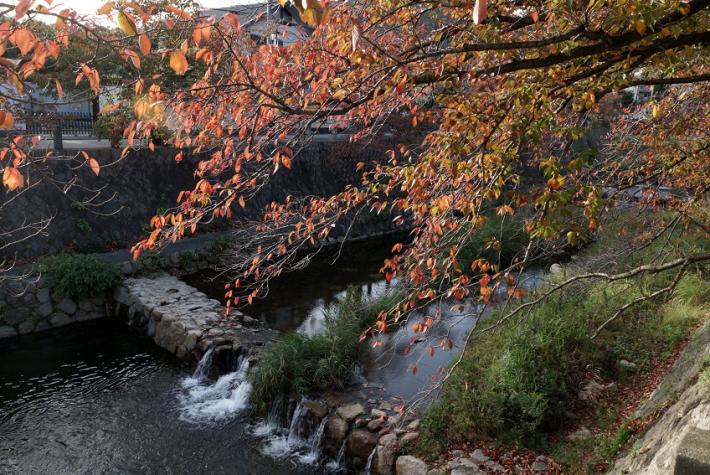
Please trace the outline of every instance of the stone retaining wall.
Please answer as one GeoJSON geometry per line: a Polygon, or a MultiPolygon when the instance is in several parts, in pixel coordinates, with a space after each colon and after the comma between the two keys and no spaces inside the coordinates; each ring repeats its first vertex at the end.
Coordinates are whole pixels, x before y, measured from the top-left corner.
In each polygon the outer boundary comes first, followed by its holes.
{"type": "MultiPolygon", "coordinates": [[[[78,250],[82,252],[102,252],[109,249],[127,248],[147,235],[147,223],[160,210],[174,207],[180,191],[195,188],[194,170],[201,157],[187,156],[179,163],[174,160],[177,150],[169,147],[158,147],[152,152],[147,149],[134,150],[122,159],[120,150],[108,149],[92,150],[89,154],[102,165],[98,177],[86,166],[77,166],[76,162],[62,160],[42,162],[42,170],[33,170],[33,175],[48,177],[17,195],[0,196],[0,201],[14,199],[12,206],[0,207],[0,232],[21,228],[25,224],[52,218],[47,227],[40,235],[28,237],[0,252],[0,258],[32,258],[40,255],[69,250],[78,250]],[[56,183],[76,183],[66,191],[56,183]]],[[[281,169],[243,209],[235,204],[234,216],[252,218],[260,215],[264,205],[274,201],[282,201],[288,194],[296,197],[311,195],[327,196],[340,192],[348,185],[357,183],[361,174],[355,169],[358,162],[370,163],[384,157],[385,147],[371,146],[367,148],[350,144],[313,142],[306,147],[293,161],[291,169],[281,169]]],[[[79,150],[66,150],[68,156],[79,155],[79,150]]],[[[217,226],[224,224],[217,220],[217,226]]]]}
{"type": "Polygon", "coordinates": [[[42,278],[16,280],[7,284],[4,292],[0,293],[0,339],[63,326],[73,323],[101,318],[106,316],[108,299],[103,296],[82,299],[78,301],[52,293],[42,278]]]}

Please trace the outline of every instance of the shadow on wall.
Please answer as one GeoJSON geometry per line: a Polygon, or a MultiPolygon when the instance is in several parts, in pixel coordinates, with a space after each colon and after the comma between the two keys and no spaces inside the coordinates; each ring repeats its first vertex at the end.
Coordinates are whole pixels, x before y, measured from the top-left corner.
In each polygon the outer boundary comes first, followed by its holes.
{"type": "MultiPolygon", "coordinates": [[[[6,193],[0,197],[5,203],[0,202],[0,233],[51,218],[47,227],[40,233],[0,251],[0,259],[27,258],[68,250],[88,253],[128,247],[147,234],[147,225],[151,217],[162,210],[172,208],[180,191],[194,188],[194,169],[200,157],[186,157],[179,163],[174,160],[176,149],[159,147],[153,152],[147,149],[134,150],[121,161],[120,150],[112,149],[94,150],[89,154],[101,164],[99,175],[95,175],[86,164],[76,166],[83,161],[58,161],[42,165],[43,169],[31,170],[36,185],[26,187],[19,193],[6,193]],[[74,183],[70,188],[65,183],[74,183]]],[[[377,147],[367,149],[356,146],[343,148],[343,144],[313,143],[295,160],[291,170],[282,169],[267,187],[243,209],[235,206],[235,215],[254,217],[267,202],[283,200],[287,195],[301,196],[310,194],[331,195],[360,180],[355,168],[357,161],[370,161],[385,154],[377,147]]],[[[81,157],[78,151],[65,151],[69,155],[75,154],[81,157]]]]}

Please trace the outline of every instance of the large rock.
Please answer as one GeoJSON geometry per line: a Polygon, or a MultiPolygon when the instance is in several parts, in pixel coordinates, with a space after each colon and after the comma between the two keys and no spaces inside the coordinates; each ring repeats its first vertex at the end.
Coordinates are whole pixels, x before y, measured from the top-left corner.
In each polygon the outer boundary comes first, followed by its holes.
{"type": "Polygon", "coordinates": [[[710,474],[710,431],[691,428],[681,442],[676,458],[675,473],[679,474],[694,475],[703,475],[710,474]]]}
{"type": "Polygon", "coordinates": [[[38,313],[40,317],[44,318],[48,317],[52,314],[53,310],[53,306],[51,300],[46,302],[45,302],[38,306],[37,309],[37,313],[38,313]]]}
{"type": "Polygon", "coordinates": [[[61,312],[58,312],[51,315],[50,324],[54,327],[59,327],[64,326],[70,324],[74,322],[73,318],[68,315],[61,312]]]}
{"type": "Polygon", "coordinates": [[[72,299],[68,297],[64,297],[56,306],[57,309],[69,315],[74,314],[77,309],[77,305],[72,299]]]}
{"type": "Polygon", "coordinates": [[[350,454],[363,460],[367,460],[374,449],[377,443],[377,436],[369,431],[362,429],[356,429],[351,434],[348,441],[348,447],[350,454]]]}
{"type": "Polygon", "coordinates": [[[408,432],[402,436],[401,443],[404,445],[411,447],[415,445],[419,437],[419,433],[417,432],[408,432]]]}
{"type": "Polygon", "coordinates": [[[326,436],[330,439],[334,441],[338,444],[342,443],[346,436],[348,431],[348,425],[346,421],[339,417],[332,417],[327,420],[326,426],[326,436]]]}
{"type": "Polygon", "coordinates": [[[44,303],[51,302],[51,297],[50,292],[48,288],[45,287],[40,289],[37,292],[37,299],[40,303],[44,303]]]}
{"type": "Polygon", "coordinates": [[[381,475],[392,475],[394,472],[394,465],[397,452],[399,449],[397,438],[394,434],[386,434],[380,438],[377,445],[375,457],[373,461],[373,468],[376,474],[381,475]]]}
{"type": "Polygon", "coordinates": [[[0,338],[5,338],[15,336],[17,336],[17,332],[14,327],[10,326],[0,326],[0,338]]]}
{"type": "Polygon", "coordinates": [[[397,457],[396,464],[396,475],[427,475],[427,466],[425,462],[413,456],[407,455],[397,457]]]}
{"type": "Polygon", "coordinates": [[[30,320],[27,320],[23,322],[18,326],[18,332],[21,334],[25,334],[33,332],[35,330],[35,326],[34,322],[30,320]]]}
{"type": "Polygon", "coordinates": [[[303,408],[307,410],[313,417],[319,421],[323,419],[327,415],[328,411],[327,405],[321,401],[315,400],[305,400],[301,402],[303,408]]]}
{"type": "Polygon", "coordinates": [[[86,298],[79,300],[78,304],[80,309],[86,312],[90,312],[93,310],[94,306],[91,300],[87,298],[86,298]]]}
{"type": "Polygon", "coordinates": [[[339,407],[336,412],[338,416],[348,422],[352,421],[354,419],[358,416],[364,413],[364,409],[362,405],[358,403],[354,403],[339,407]]]}

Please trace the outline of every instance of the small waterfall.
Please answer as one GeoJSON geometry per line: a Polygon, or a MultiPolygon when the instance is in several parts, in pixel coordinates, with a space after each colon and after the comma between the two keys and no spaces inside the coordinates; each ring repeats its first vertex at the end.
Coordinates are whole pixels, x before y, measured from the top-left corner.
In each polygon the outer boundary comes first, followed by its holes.
{"type": "MultiPolygon", "coordinates": [[[[261,452],[275,458],[282,458],[293,454],[299,449],[304,448],[305,442],[301,436],[301,420],[304,414],[304,409],[300,401],[294,410],[287,432],[284,430],[268,430],[264,429],[267,435],[267,441],[261,452]]],[[[267,420],[266,428],[270,427],[267,420]]]]}
{"type": "Polygon", "coordinates": [[[214,348],[210,347],[200,360],[193,374],[193,378],[201,378],[203,379],[207,377],[210,369],[212,365],[214,348]]]}
{"type": "Polygon", "coordinates": [[[377,449],[377,447],[375,447],[368,457],[365,468],[364,473],[367,475],[371,475],[372,466],[375,453],[377,449]]]}
{"type": "Polygon", "coordinates": [[[301,420],[304,412],[302,404],[299,402],[294,411],[291,422],[289,427],[288,438],[287,438],[289,445],[294,446],[303,444],[303,442],[300,436],[301,430],[301,420]]]}
{"type": "Polygon", "coordinates": [[[219,377],[215,382],[209,381],[206,376],[209,372],[212,359],[212,350],[210,349],[202,358],[192,376],[182,379],[182,390],[178,395],[181,412],[181,419],[195,423],[221,421],[241,412],[247,407],[251,390],[251,385],[246,378],[249,365],[249,358],[240,358],[237,370],[219,377]]]}
{"type": "Polygon", "coordinates": [[[277,431],[282,427],[281,424],[284,417],[284,410],[285,404],[283,399],[278,399],[273,404],[266,419],[253,426],[251,430],[252,434],[258,437],[266,437],[277,431]]]}
{"type": "Polygon", "coordinates": [[[276,458],[292,457],[302,464],[313,465],[319,463],[321,458],[321,450],[325,434],[325,429],[327,422],[327,417],[323,418],[315,428],[309,426],[312,416],[303,403],[299,402],[296,406],[287,427],[280,426],[283,403],[274,405],[268,419],[256,427],[253,432],[256,435],[261,435],[267,439],[262,447],[262,452],[266,455],[276,458]]]}
{"type": "Polygon", "coordinates": [[[328,419],[326,415],[321,421],[317,429],[309,438],[308,444],[309,448],[309,452],[298,459],[303,463],[310,465],[318,462],[321,455],[321,448],[324,437],[326,423],[328,419]]]}
{"type": "Polygon", "coordinates": [[[185,388],[196,386],[207,378],[213,362],[213,349],[211,346],[200,360],[196,368],[191,377],[184,378],[181,384],[185,388]]]}
{"type": "Polygon", "coordinates": [[[340,471],[341,467],[345,454],[347,438],[345,438],[342,443],[335,460],[331,460],[326,466],[327,470],[331,472],[336,472],[340,471]]]}

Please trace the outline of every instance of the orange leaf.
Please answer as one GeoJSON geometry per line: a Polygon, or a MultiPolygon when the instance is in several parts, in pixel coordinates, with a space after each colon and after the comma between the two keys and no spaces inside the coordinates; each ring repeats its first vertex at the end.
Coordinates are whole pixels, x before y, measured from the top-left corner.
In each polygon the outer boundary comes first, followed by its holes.
{"type": "Polygon", "coordinates": [[[144,33],[139,36],[139,45],[141,53],[145,56],[146,56],[150,53],[152,45],[150,40],[147,35],[144,33]]]}
{"type": "Polygon", "coordinates": [[[61,98],[65,95],[64,94],[63,88],[59,80],[55,79],[55,83],[58,97],[61,98]]]}
{"type": "Polygon", "coordinates": [[[202,37],[202,33],[200,25],[193,30],[192,34],[192,38],[196,46],[199,46],[201,42],[202,37]]]}
{"type": "Polygon", "coordinates": [[[13,191],[24,186],[24,178],[17,168],[12,167],[8,167],[4,169],[3,178],[3,184],[11,191],[13,191]]]}
{"type": "Polygon", "coordinates": [[[170,67],[174,70],[176,74],[180,75],[184,75],[188,67],[188,63],[184,53],[181,51],[172,51],[170,54],[170,60],[169,58],[170,67]]]}
{"type": "Polygon", "coordinates": [[[100,15],[105,15],[109,14],[114,7],[114,2],[110,1],[104,4],[97,10],[97,14],[100,15]]]}
{"type": "Polygon", "coordinates": [[[11,42],[17,46],[21,54],[25,55],[31,51],[34,46],[36,42],[36,38],[33,33],[29,30],[25,28],[17,28],[9,38],[11,42]]]}
{"type": "Polygon", "coordinates": [[[122,56],[124,60],[127,58],[131,61],[134,67],[139,71],[141,67],[141,63],[139,55],[135,52],[135,51],[127,49],[122,50],[122,56]]]}
{"type": "Polygon", "coordinates": [[[88,164],[94,174],[98,176],[100,172],[100,166],[97,160],[93,158],[89,158],[88,160],[88,164]]]}
{"type": "Polygon", "coordinates": [[[476,0],[473,11],[473,21],[475,25],[482,24],[485,20],[487,16],[487,0],[476,0]]]}
{"type": "Polygon", "coordinates": [[[178,16],[183,19],[187,20],[191,20],[192,16],[187,12],[183,10],[177,8],[171,5],[167,4],[163,6],[166,10],[178,16]]]}
{"type": "Polygon", "coordinates": [[[0,128],[4,129],[8,129],[12,128],[15,122],[14,118],[12,114],[6,111],[3,111],[2,121],[0,124],[0,128]]]}
{"type": "Polygon", "coordinates": [[[15,8],[16,15],[14,19],[18,20],[26,14],[31,4],[31,0],[20,0],[17,4],[15,8]]]}

